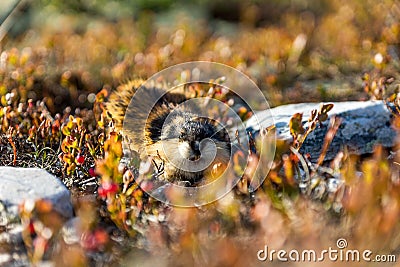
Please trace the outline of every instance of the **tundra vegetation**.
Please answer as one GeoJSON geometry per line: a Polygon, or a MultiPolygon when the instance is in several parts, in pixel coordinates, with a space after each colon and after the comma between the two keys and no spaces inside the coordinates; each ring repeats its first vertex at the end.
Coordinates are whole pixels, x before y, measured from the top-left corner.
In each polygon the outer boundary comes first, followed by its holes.
{"type": "MultiPolygon", "coordinates": [[[[344,147],[331,162],[324,161],[324,148],[315,163],[299,151],[308,134],[326,120],[332,105],[326,104],[311,114],[309,127],[304,128],[301,122],[302,114],[294,113],[290,124],[293,141],[288,143],[277,141],[277,149],[272,168],[261,187],[254,192],[249,189],[249,178],[255,171],[254,166],[264,160],[254,153],[243,178],[227,196],[208,205],[196,208],[176,208],[151,198],[142,188],[152,188],[152,180],[135,180],[136,172],[120,163],[123,153],[120,133],[113,128],[112,120],[104,106],[111,91],[134,78],[146,78],[168,66],[194,60],[217,61],[236,68],[250,77],[264,92],[271,106],[291,103],[378,99],[388,104],[393,114],[392,126],[400,135],[400,97],[399,93],[400,43],[400,5],[396,0],[380,1],[233,1],[228,6],[222,1],[173,1],[169,0],[139,1],[62,1],[40,0],[19,5],[1,26],[7,31],[0,43],[0,166],[40,167],[57,176],[71,191],[79,228],[79,238],[70,244],[62,231],[63,219],[45,200],[37,201],[33,210],[21,205],[20,216],[24,227],[23,238],[29,260],[35,264],[51,259],[58,266],[112,266],[147,262],[148,266],[248,266],[259,264],[256,252],[266,246],[275,249],[310,249],[321,250],[336,246],[337,238],[345,238],[352,249],[368,249],[377,254],[398,254],[400,246],[400,171],[399,137],[392,148],[376,147],[371,155],[354,156],[348,153],[344,147]],[[310,183],[302,184],[305,168],[310,183]],[[329,182],[340,181],[333,191],[329,182]]],[[[328,147],[341,120],[333,120],[324,143],[328,147]]],[[[245,107],[239,111],[243,119],[251,115],[245,107]]],[[[264,145],[255,136],[254,151],[264,145]]],[[[9,219],[0,229],[7,232],[9,219]]],[[[210,88],[197,88],[199,95],[210,88]]]]}

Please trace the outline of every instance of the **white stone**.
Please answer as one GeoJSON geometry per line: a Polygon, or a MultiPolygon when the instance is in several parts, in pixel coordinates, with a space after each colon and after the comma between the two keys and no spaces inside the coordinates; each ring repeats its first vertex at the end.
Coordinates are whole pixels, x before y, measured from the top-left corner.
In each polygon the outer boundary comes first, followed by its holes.
{"type": "Polygon", "coordinates": [[[33,168],[0,167],[0,199],[11,214],[18,214],[18,205],[26,200],[31,201],[35,201],[41,199],[49,200],[52,204],[55,211],[56,211],[66,218],[69,218],[73,216],[73,210],[70,197],[70,192],[58,178],[41,169],[33,168]]]}
{"type": "MultiPolygon", "coordinates": [[[[347,102],[331,102],[335,105],[332,110],[327,113],[330,117],[334,115],[342,118],[342,122],[336,135],[328,151],[326,159],[332,159],[338,151],[343,149],[346,145],[350,153],[359,154],[372,153],[374,145],[380,144],[386,147],[394,146],[395,132],[391,125],[391,113],[383,101],[349,101],[347,102]]],[[[277,138],[289,141],[292,140],[289,129],[289,122],[291,117],[296,113],[303,113],[303,122],[305,127],[307,127],[307,121],[310,115],[311,110],[319,108],[320,103],[302,103],[279,106],[268,110],[256,112],[246,123],[247,128],[255,134],[259,132],[260,128],[265,128],[275,124],[277,132],[277,138]]],[[[329,119],[313,131],[307,138],[300,151],[304,153],[310,153],[312,158],[315,159],[319,156],[324,140],[325,134],[328,128],[329,119]]]]}
{"type": "Polygon", "coordinates": [[[12,258],[11,255],[5,253],[1,253],[0,256],[0,265],[7,264],[11,261],[12,258]]]}

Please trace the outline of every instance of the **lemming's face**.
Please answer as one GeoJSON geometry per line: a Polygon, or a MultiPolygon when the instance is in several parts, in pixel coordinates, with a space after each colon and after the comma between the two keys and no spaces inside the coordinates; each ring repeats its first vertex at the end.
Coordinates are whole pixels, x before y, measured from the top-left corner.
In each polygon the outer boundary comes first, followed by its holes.
{"type": "Polygon", "coordinates": [[[153,150],[153,154],[158,154],[165,160],[172,164],[177,168],[184,171],[197,173],[205,170],[217,163],[226,163],[229,161],[231,148],[228,134],[225,129],[219,129],[214,122],[208,119],[200,118],[183,119],[180,124],[174,123],[174,127],[166,127],[166,133],[162,135],[162,140],[151,146],[151,150],[153,150]]]}
{"type": "Polygon", "coordinates": [[[224,129],[218,129],[214,122],[208,119],[198,118],[196,119],[190,120],[184,123],[179,134],[178,150],[182,157],[194,162],[199,160],[203,157],[207,160],[212,156],[218,154],[218,150],[226,150],[226,152],[230,152],[229,137],[224,129]]]}
{"type": "Polygon", "coordinates": [[[203,156],[205,156],[212,151],[211,150],[215,148],[214,141],[223,141],[218,139],[219,136],[215,127],[211,124],[206,121],[191,120],[185,123],[182,127],[179,134],[179,140],[178,149],[182,157],[183,157],[191,161],[195,161],[200,159],[203,151],[203,156]]]}

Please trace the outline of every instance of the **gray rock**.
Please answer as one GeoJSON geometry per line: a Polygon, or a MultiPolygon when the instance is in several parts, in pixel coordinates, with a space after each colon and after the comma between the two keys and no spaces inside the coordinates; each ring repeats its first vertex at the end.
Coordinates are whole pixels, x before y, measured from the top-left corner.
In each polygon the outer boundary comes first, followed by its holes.
{"type": "Polygon", "coordinates": [[[52,203],[54,210],[58,212],[67,219],[73,216],[73,210],[70,198],[70,193],[60,180],[52,175],[41,169],[31,168],[0,167],[0,201],[5,205],[8,212],[12,214],[18,214],[18,205],[25,200],[30,200],[34,201],[40,199],[44,199],[48,200],[52,203]]]}
{"type": "MultiPolygon", "coordinates": [[[[334,106],[332,110],[328,113],[330,117],[334,115],[342,118],[342,122],[336,135],[331,144],[325,159],[330,161],[341,150],[346,146],[350,153],[360,155],[372,152],[374,145],[380,144],[386,147],[393,147],[395,139],[395,132],[391,125],[391,113],[383,101],[350,101],[348,102],[333,102],[334,106]]],[[[293,139],[289,131],[289,121],[293,114],[298,113],[303,113],[303,123],[306,128],[308,120],[311,110],[319,108],[320,103],[302,103],[300,104],[293,104],[275,107],[269,110],[257,112],[246,123],[247,128],[256,135],[260,129],[275,124],[277,132],[277,138],[289,141],[293,139]]],[[[308,135],[299,152],[311,154],[311,160],[316,160],[320,153],[328,127],[329,119],[308,135]]]]}
{"type": "Polygon", "coordinates": [[[20,224],[10,224],[12,225],[7,225],[7,229],[0,233],[0,266],[30,266],[28,257],[25,246],[23,242],[22,236],[23,226],[20,224]]]}

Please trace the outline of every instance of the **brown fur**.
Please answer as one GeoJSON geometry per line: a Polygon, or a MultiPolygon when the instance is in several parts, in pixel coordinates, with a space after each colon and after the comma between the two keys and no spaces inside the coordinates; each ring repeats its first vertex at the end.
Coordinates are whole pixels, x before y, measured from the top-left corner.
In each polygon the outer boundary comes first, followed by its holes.
{"type": "MultiPolygon", "coordinates": [[[[176,132],[178,127],[183,125],[185,121],[192,120],[197,111],[197,107],[182,107],[178,105],[189,98],[181,92],[181,88],[176,89],[172,92],[165,93],[166,91],[165,86],[156,86],[149,88],[145,88],[140,93],[140,99],[136,98],[131,104],[131,100],[138,88],[143,84],[143,80],[137,79],[120,86],[110,96],[106,106],[107,110],[111,115],[117,129],[122,131],[127,138],[131,149],[138,151],[141,156],[151,156],[160,159],[156,162],[164,162],[165,176],[167,180],[187,180],[192,181],[197,180],[206,174],[210,172],[213,165],[205,170],[206,173],[192,173],[183,171],[164,161],[163,147],[162,142],[165,145],[165,141],[161,141],[161,130],[164,124],[166,118],[173,110],[176,115],[168,125],[164,126],[167,131],[176,132]],[[139,134],[143,128],[145,134],[139,134]],[[147,114],[146,110],[152,110],[147,114]],[[129,113],[126,112],[129,106],[129,113]]],[[[229,145],[219,144],[218,147],[219,152],[217,156],[217,161],[225,163],[229,157],[229,145]]],[[[169,148],[164,145],[164,149],[169,148]]]]}
{"type": "Polygon", "coordinates": [[[122,130],[123,122],[125,115],[126,110],[132,98],[136,91],[144,82],[144,80],[140,79],[129,80],[128,82],[117,87],[117,89],[113,92],[111,94],[106,104],[106,109],[111,115],[117,130],[122,130]]]}

